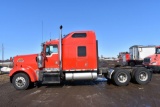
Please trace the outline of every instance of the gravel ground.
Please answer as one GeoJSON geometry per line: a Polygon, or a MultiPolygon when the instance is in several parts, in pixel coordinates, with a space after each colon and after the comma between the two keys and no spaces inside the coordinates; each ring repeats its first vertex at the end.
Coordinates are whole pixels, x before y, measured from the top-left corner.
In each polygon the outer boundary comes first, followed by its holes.
{"type": "Polygon", "coordinates": [[[152,80],[149,84],[145,85],[140,85],[131,83],[127,86],[119,87],[112,84],[107,83],[107,82],[104,78],[100,78],[96,81],[83,81],[69,82],[65,82],[59,85],[44,85],[38,88],[35,87],[27,90],[19,91],[15,90],[12,84],[10,82],[9,84],[9,79],[8,74],[2,74],[4,75],[0,75],[0,107],[23,107],[21,106],[30,107],[34,106],[41,107],[75,107],[73,106],[80,107],[159,107],[160,103],[160,74],[153,74],[153,76],[152,80]]]}
{"type": "Polygon", "coordinates": [[[5,83],[8,82],[9,82],[9,75],[7,74],[1,74],[0,77],[0,85],[5,83]]]}

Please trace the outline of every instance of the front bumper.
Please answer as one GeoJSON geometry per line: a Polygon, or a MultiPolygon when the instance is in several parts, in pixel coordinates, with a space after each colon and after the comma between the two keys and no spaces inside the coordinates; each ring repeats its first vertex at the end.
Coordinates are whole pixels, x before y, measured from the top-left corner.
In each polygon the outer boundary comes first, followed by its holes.
{"type": "Polygon", "coordinates": [[[148,65],[147,68],[151,69],[153,71],[160,71],[160,66],[154,65],[148,65]]]}

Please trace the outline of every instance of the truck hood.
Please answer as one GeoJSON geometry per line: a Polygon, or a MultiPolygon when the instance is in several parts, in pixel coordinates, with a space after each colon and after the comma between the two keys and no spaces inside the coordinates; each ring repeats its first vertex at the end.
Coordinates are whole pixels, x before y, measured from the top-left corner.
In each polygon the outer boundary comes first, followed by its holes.
{"type": "Polygon", "coordinates": [[[17,66],[23,67],[24,66],[29,66],[34,69],[37,69],[38,68],[36,60],[36,58],[38,54],[31,54],[27,55],[19,55],[15,56],[13,61],[14,63],[14,67],[17,66]]]}
{"type": "Polygon", "coordinates": [[[148,57],[144,58],[143,63],[143,65],[147,66],[150,65],[156,64],[156,54],[152,54],[154,55],[149,55],[148,57]]]}
{"type": "Polygon", "coordinates": [[[156,56],[156,54],[152,54],[154,55],[150,55],[144,58],[152,58],[156,56]]]}

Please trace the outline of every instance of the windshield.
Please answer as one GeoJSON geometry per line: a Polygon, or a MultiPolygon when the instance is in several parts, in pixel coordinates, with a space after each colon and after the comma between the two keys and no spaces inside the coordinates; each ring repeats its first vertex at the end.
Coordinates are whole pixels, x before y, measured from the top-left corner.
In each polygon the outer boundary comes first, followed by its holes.
{"type": "Polygon", "coordinates": [[[160,48],[156,48],[156,54],[160,54],[160,48]]]}
{"type": "Polygon", "coordinates": [[[46,55],[51,55],[53,52],[53,54],[57,54],[58,52],[58,46],[56,45],[47,45],[46,48],[46,55]]]}

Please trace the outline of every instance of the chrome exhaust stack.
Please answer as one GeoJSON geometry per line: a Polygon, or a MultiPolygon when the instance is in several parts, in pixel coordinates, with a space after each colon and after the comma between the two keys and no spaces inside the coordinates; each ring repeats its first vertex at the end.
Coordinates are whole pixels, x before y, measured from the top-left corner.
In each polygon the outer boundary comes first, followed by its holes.
{"type": "Polygon", "coordinates": [[[62,30],[63,26],[61,24],[60,28],[60,32],[59,41],[59,67],[60,75],[62,79],[64,78],[64,74],[62,72],[62,30]]]}
{"type": "Polygon", "coordinates": [[[59,68],[61,72],[62,70],[62,30],[63,26],[61,24],[60,28],[60,32],[59,43],[59,68]]]}

